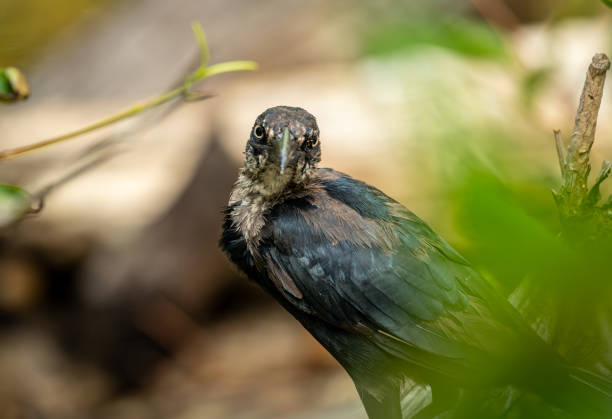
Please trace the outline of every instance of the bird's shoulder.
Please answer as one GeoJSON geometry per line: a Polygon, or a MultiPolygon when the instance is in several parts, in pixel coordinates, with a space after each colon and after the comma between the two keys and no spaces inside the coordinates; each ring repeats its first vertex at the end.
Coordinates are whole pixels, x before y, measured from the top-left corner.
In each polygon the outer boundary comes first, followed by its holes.
{"type": "Polygon", "coordinates": [[[449,245],[420,218],[401,204],[373,186],[332,169],[321,168],[318,172],[309,189],[272,207],[267,215],[262,237],[270,239],[279,244],[285,241],[292,243],[291,248],[297,249],[305,246],[322,245],[360,246],[389,256],[407,251],[414,256],[423,256],[422,251],[438,253],[450,262],[458,265],[469,266],[468,262],[449,245]]]}
{"type": "MultiPolygon", "coordinates": [[[[266,227],[262,232],[262,238],[272,238],[275,243],[282,243],[284,238],[290,238],[294,248],[312,245],[316,243],[334,245],[341,242],[346,242],[367,247],[375,247],[387,242],[391,235],[392,206],[397,203],[376,189],[343,173],[328,169],[318,169],[317,177],[313,179],[307,189],[289,197],[271,208],[266,219],[266,227]],[[277,235],[282,232],[283,238],[277,235]]],[[[389,249],[391,244],[387,243],[389,249]]]]}

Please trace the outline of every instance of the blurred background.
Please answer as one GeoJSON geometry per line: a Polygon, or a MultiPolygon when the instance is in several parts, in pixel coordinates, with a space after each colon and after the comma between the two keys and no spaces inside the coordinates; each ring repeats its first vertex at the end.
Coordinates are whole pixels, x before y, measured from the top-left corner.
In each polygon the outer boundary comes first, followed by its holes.
{"type": "MultiPolygon", "coordinates": [[[[248,58],[259,62],[259,71],[224,75],[208,80],[197,89],[215,97],[199,102],[171,105],[57,146],[0,164],[0,182],[18,184],[33,192],[48,192],[43,212],[0,234],[0,418],[366,418],[351,381],[330,356],[284,311],[232,267],[217,247],[223,209],[242,159],[242,152],[255,116],[274,105],[302,106],[317,116],[322,138],[323,164],[373,184],[417,213],[511,296],[528,273],[542,269],[541,245],[552,241],[560,227],[550,189],[560,183],[551,130],[570,133],[587,65],[596,52],[610,52],[612,44],[612,12],[599,0],[431,0],[424,2],[389,0],[348,1],[146,0],[2,0],[0,6],[0,66],[19,66],[30,82],[32,96],[25,102],[0,108],[0,149],[11,148],[78,128],[172,87],[197,66],[199,56],[189,23],[200,21],[208,37],[213,62],[248,58]]],[[[595,173],[602,159],[612,155],[611,85],[607,85],[593,155],[595,173]]],[[[593,363],[606,372],[612,355],[604,349],[593,363]]]]}

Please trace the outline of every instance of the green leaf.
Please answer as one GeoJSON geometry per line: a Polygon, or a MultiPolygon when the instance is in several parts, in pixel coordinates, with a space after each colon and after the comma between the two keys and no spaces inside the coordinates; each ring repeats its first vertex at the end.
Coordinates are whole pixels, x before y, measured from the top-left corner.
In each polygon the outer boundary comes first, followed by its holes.
{"type": "Polygon", "coordinates": [[[604,160],[599,174],[593,186],[590,190],[588,194],[583,201],[582,206],[586,209],[593,206],[597,204],[601,198],[600,186],[603,181],[607,179],[610,174],[612,170],[612,161],[604,160]]]}
{"type": "Polygon", "coordinates": [[[4,184],[0,184],[0,228],[5,227],[17,221],[29,212],[32,199],[30,194],[23,189],[17,186],[4,184]]]}
{"type": "Polygon", "coordinates": [[[601,0],[603,4],[611,8],[612,8],[612,0],[601,0]]]}
{"type": "Polygon", "coordinates": [[[432,46],[446,49],[464,55],[486,58],[501,58],[507,55],[504,42],[499,33],[484,23],[462,19],[443,19],[439,20],[411,21],[398,23],[384,24],[376,26],[367,33],[364,42],[364,52],[369,55],[382,55],[403,50],[408,50],[420,47],[432,46]]]}
{"type": "Polygon", "coordinates": [[[16,102],[25,99],[29,96],[30,92],[26,78],[17,68],[11,67],[0,68],[0,101],[5,102],[16,102]]]}
{"type": "Polygon", "coordinates": [[[553,69],[548,67],[543,67],[527,73],[522,81],[521,88],[521,93],[524,104],[529,108],[531,108],[537,95],[541,90],[550,80],[551,76],[553,73],[553,69]]]}

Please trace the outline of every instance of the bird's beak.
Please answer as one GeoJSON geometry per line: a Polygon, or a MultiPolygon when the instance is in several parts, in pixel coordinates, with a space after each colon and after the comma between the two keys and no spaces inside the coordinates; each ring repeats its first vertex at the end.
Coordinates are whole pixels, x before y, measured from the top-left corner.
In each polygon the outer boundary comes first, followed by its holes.
{"type": "Polygon", "coordinates": [[[289,160],[291,148],[291,140],[289,130],[287,126],[283,133],[281,140],[279,144],[280,169],[280,174],[283,174],[286,169],[288,160],[289,160]]]}

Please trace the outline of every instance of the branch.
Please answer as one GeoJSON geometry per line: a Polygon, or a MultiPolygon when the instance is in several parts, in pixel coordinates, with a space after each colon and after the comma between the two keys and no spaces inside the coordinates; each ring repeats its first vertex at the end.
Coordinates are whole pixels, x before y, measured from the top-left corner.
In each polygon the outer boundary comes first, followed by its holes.
{"type": "MultiPolygon", "coordinates": [[[[591,167],[589,159],[589,154],[594,141],[598,113],[601,103],[606,73],[610,67],[610,61],[605,54],[595,54],[588,69],[576,116],[574,127],[566,153],[559,132],[555,131],[555,140],[559,157],[562,175],[562,184],[559,192],[555,194],[562,219],[566,221],[584,214],[589,209],[584,208],[585,200],[589,193],[587,182],[591,167]]],[[[594,205],[596,203],[588,202],[588,204],[594,205]]]]}

